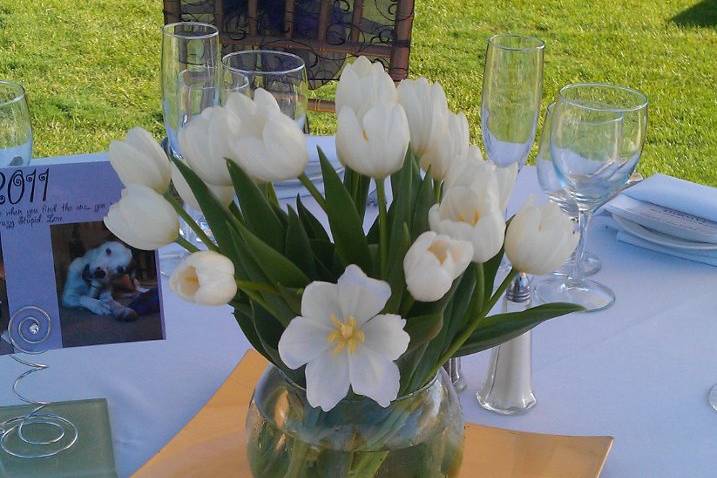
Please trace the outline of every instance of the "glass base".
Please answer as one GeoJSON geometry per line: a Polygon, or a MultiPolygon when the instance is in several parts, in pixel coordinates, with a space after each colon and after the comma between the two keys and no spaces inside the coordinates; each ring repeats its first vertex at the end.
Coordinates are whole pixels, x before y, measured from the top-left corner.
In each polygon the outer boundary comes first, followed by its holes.
{"type": "Polygon", "coordinates": [[[576,304],[584,307],[586,312],[592,312],[604,310],[612,305],[615,300],[615,296],[612,290],[605,286],[595,281],[584,279],[580,281],[573,281],[564,276],[555,276],[541,281],[535,288],[535,294],[541,303],[558,302],[564,302],[576,304]]]}
{"type": "Polygon", "coordinates": [[[717,411],[717,384],[712,387],[708,393],[708,402],[712,408],[716,411],[717,411]]]}
{"type": "Polygon", "coordinates": [[[475,395],[480,406],[485,409],[501,415],[517,415],[525,413],[536,405],[537,401],[534,395],[531,393],[520,405],[511,407],[503,408],[497,404],[490,401],[488,397],[483,397],[480,391],[475,395]]]}
{"type": "MultiPolygon", "coordinates": [[[[584,253],[583,261],[581,267],[584,277],[588,277],[593,275],[600,271],[602,266],[600,259],[595,255],[588,251],[584,253]]],[[[572,255],[570,260],[569,260],[559,269],[552,274],[562,276],[567,276],[572,270],[573,259],[572,255]]]]}

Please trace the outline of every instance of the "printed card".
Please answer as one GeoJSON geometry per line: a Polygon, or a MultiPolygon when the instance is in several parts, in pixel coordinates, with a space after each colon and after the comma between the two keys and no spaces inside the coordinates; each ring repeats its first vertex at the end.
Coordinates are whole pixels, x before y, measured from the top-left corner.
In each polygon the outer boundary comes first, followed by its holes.
{"type": "Polygon", "coordinates": [[[92,162],[42,165],[13,169],[0,169],[0,240],[2,261],[0,265],[0,330],[4,331],[0,343],[0,354],[12,353],[13,348],[30,352],[47,349],[163,339],[165,334],[157,252],[133,249],[114,236],[102,222],[111,204],[119,199],[123,186],[108,161],[92,162]],[[7,328],[12,317],[12,328],[7,328]]]}

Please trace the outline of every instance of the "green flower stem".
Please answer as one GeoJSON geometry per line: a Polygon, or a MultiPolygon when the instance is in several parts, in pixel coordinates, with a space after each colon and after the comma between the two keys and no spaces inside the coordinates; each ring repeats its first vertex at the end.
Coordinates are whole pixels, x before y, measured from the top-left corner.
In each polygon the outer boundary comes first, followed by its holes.
{"type": "Polygon", "coordinates": [[[302,184],[309,192],[323,210],[326,211],[327,208],[325,199],[310,179],[303,173],[302,173],[298,178],[302,184]]]}
{"type": "Polygon", "coordinates": [[[488,302],[482,309],[480,313],[474,316],[468,326],[458,338],[453,341],[451,347],[441,356],[429,377],[433,377],[440,367],[451,358],[470,337],[479,325],[480,321],[492,308],[515,278],[518,272],[511,268],[511,270],[488,302]]]}
{"type": "Polygon", "coordinates": [[[475,294],[476,302],[476,310],[473,315],[477,312],[483,309],[485,298],[485,274],[483,262],[479,264],[475,264],[474,269],[476,284],[477,289],[475,294]]]}
{"type": "Polygon", "coordinates": [[[398,314],[405,318],[408,314],[415,303],[415,299],[413,297],[409,292],[402,302],[401,306],[398,314]]]}
{"type": "Polygon", "coordinates": [[[215,243],[211,240],[196,222],[187,212],[177,198],[170,194],[166,194],[165,198],[173,207],[177,213],[187,224],[202,242],[212,251],[219,252],[219,250],[215,243]]]}
{"type": "Polygon", "coordinates": [[[441,181],[435,180],[434,181],[434,187],[435,199],[436,203],[440,203],[442,198],[443,187],[443,183],[441,181]]]}
{"type": "Polygon", "coordinates": [[[387,208],[385,190],[385,179],[376,179],[376,183],[379,211],[379,238],[380,242],[379,246],[380,268],[381,276],[386,277],[387,270],[388,236],[388,225],[387,208]]]}
{"type": "Polygon", "coordinates": [[[174,243],[176,243],[181,246],[189,252],[194,253],[199,251],[199,248],[185,239],[181,236],[178,236],[174,243]]]}

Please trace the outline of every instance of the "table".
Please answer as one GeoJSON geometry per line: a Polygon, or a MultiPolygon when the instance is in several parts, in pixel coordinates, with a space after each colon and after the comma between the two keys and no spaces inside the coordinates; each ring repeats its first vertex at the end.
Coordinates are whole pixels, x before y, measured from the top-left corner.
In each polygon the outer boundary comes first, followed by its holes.
{"type": "MultiPolygon", "coordinates": [[[[615,442],[602,477],[714,477],[717,464],[717,414],[706,404],[706,392],[717,379],[717,269],[639,249],[616,241],[613,233],[598,216],[591,231],[588,247],[603,260],[603,269],[596,277],[616,290],[617,302],[605,312],[559,317],[534,330],[534,388],[539,404],[525,416],[502,417],[480,409],[474,397],[486,373],[488,351],[463,360],[468,389],[460,395],[467,421],[500,427],[557,434],[614,435],[615,442]]],[[[227,307],[205,307],[184,303],[164,287],[166,340],[57,350],[40,356],[52,368],[23,382],[27,396],[44,400],[67,400],[100,397],[108,398],[119,476],[129,476],[174,436],[219,387],[249,346],[227,307]]],[[[530,193],[543,200],[532,167],[526,167],[521,173],[509,208],[514,211],[530,193]]],[[[24,369],[6,356],[0,358],[0,404],[17,403],[10,390],[11,381],[24,369]]],[[[97,154],[80,160],[102,159],[97,154]]]]}

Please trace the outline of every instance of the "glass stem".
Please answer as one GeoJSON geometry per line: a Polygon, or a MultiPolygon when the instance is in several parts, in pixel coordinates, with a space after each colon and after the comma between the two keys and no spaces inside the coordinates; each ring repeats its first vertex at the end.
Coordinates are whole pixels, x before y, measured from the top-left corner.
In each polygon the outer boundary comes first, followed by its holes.
{"type": "Polygon", "coordinates": [[[574,254],[574,261],[572,265],[572,269],[568,278],[569,282],[578,283],[583,280],[583,274],[582,265],[586,249],[587,237],[587,233],[590,221],[592,217],[592,211],[580,209],[578,213],[578,224],[580,237],[574,254]]]}

